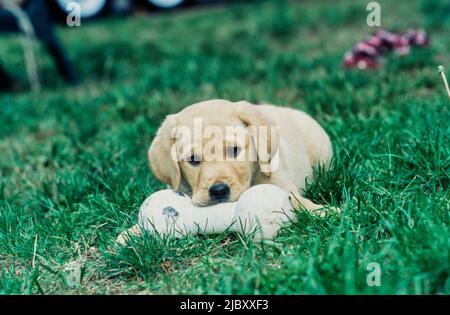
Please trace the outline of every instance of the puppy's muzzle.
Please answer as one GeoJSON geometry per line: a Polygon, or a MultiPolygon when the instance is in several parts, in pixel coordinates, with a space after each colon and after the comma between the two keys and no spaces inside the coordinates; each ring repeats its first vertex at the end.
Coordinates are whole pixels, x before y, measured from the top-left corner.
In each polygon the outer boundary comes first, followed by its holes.
{"type": "Polygon", "coordinates": [[[209,189],[209,196],[211,200],[216,202],[220,202],[228,200],[230,193],[230,188],[227,184],[223,183],[216,183],[218,184],[213,184],[209,189]]]}

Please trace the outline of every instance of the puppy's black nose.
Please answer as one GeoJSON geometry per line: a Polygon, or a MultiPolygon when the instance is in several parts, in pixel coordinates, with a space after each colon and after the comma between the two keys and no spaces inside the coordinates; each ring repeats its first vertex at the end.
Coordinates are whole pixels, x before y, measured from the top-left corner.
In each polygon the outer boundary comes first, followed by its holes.
{"type": "Polygon", "coordinates": [[[209,194],[211,199],[218,200],[222,200],[227,199],[230,193],[230,188],[227,184],[221,183],[220,183],[212,185],[209,189],[209,194]]]}

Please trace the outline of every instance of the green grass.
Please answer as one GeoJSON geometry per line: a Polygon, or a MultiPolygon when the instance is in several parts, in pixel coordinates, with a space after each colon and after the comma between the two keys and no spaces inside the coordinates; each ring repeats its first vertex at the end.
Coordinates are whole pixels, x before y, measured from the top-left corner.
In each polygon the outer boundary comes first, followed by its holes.
{"type": "MultiPolygon", "coordinates": [[[[84,79],[83,85],[75,89],[62,85],[45,53],[39,55],[45,89],[39,94],[0,94],[0,294],[133,293],[333,294],[423,294],[450,293],[450,104],[436,68],[441,63],[450,71],[450,18],[442,12],[445,0],[430,5],[423,1],[381,1],[383,28],[396,29],[425,25],[431,36],[431,47],[415,50],[407,57],[389,56],[379,71],[345,71],[341,65],[343,53],[372,30],[365,23],[367,14],[365,1],[340,1],[256,2],[227,6],[216,6],[156,15],[108,19],[58,31],[84,79]],[[168,240],[149,237],[134,240],[129,248],[115,247],[113,241],[119,233],[136,222],[138,208],[146,196],[164,187],[151,175],[145,153],[164,116],[195,102],[211,98],[261,101],[298,108],[312,114],[331,135],[335,153],[332,170],[328,173],[318,172],[316,180],[308,185],[306,195],[316,201],[341,207],[344,215],[317,218],[300,211],[297,223],[288,224],[276,239],[276,244],[260,246],[233,234],[168,240]],[[366,282],[368,262],[378,262],[381,267],[381,287],[369,287],[366,282]]],[[[3,36],[0,40],[0,61],[13,73],[20,76],[24,68],[18,39],[3,36]]]]}

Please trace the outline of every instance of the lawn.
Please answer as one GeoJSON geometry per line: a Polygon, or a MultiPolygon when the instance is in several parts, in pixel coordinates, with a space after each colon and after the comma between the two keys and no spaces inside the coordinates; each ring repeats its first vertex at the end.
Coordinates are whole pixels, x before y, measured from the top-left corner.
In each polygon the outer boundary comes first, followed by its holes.
{"type": "MultiPolygon", "coordinates": [[[[44,90],[37,94],[0,94],[0,293],[5,294],[180,294],[423,294],[450,293],[450,104],[436,66],[443,64],[450,75],[450,10],[447,1],[381,1],[383,28],[403,30],[411,26],[424,26],[432,38],[429,48],[415,49],[407,56],[389,55],[379,71],[344,70],[342,66],[343,53],[375,29],[366,26],[366,1],[330,1],[256,1],[242,4],[207,6],[169,13],[103,19],[77,28],[58,28],[59,33],[83,78],[83,84],[76,88],[64,87],[45,53],[39,52],[44,90]],[[113,242],[119,233],[136,222],[138,209],[145,197],[165,186],[151,175],[146,157],[148,146],[165,116],[193,103],[210,98],[243,99],[299,108],[313,115],[329,133],[333,143],[335,156],[330,173],[318,171],[315,181],[308,184],[305,194],[316,202],[339,206],[344,213],[318,218],[298,210],[298,222],[287,224],[272,244],[256,244],[235,234],[183,238],[174,240],[151,237],[133,239],[129,247],[117,247],[113,242]],[[381,269],[381,286],[370,286],[366,283],[369,262],[378,263],[381,269]]],[[[10,36],[0,38],[0,60],[13,74],[25,76],[19,39],[10,36]]]]}

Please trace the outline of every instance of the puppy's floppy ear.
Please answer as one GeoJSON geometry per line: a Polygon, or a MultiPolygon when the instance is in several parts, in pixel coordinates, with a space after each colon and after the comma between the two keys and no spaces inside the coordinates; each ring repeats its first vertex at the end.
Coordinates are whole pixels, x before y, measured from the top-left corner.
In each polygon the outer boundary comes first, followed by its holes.
{"type": "Polygon", "coordinates": [[[250,134],[255,145],[261,173],[270,179],[272,170],[271,165],[272,159],[278,151],[279,147],[279,139],[278,126],[266,115],[262,111],[258,106],[249,103],[245,101],[236,102],[237,108],[236,112],[239,119],[243,122],[250,134]]]}
{"type": "Polygon", "coordinates": [[[174,115],[168,115],[159,129],[148,151],[148,157],[152,171],[156,178],[161,181],[170,185],[173,189],[178,190],[181,182],[181,175],[178,160],[173,157],[171,153],[172,147],[175,141],[177,122],[174,115]]]}

